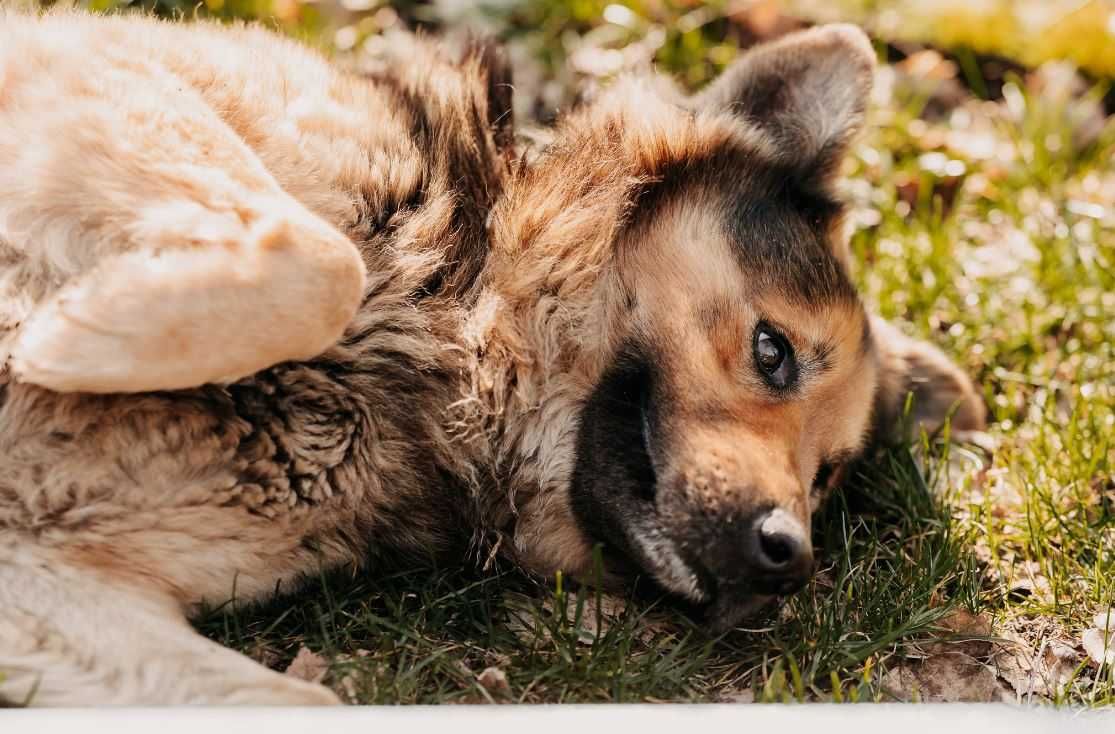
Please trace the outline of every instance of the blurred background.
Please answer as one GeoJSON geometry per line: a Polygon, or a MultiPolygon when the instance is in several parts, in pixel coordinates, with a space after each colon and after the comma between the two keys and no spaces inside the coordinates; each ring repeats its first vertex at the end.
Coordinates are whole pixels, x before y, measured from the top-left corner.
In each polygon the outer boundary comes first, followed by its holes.
{"type": "Polygon", "coordinates": [[[1056,60],[1068,60],[1089,79],[1115,78],[1115,0],[715,0],[706,3],[693,0],[410,0],[66,0],[53,3],[34,0],[11,0],[22,5],[80,4],[99,11],[142,10],[175,18],[203,16],[260,20],[339,55],[360,56],[382,31],[400,28],[461,31],[466,28],[492,34],[511,46],[516,63],[517,86],[529,88],[533,113],[544,118],[569,100],[585,81],[604,79],[620,71],[652,62],[694,89],[710,79],[748,45],[812,23],[842,20],[862,24],[878,41],[884,58],[907,62],[905,71],[937,81],[955,82],[983,98],[999,96],[1006,73],[1056,60]],[[949,57],[945,63],[938,54],[918,54],[930,47],[949,57]]]}

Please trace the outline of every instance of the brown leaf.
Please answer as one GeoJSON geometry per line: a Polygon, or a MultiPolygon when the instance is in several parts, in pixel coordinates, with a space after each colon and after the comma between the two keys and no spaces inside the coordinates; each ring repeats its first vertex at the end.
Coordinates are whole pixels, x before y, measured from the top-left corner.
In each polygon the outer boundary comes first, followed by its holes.
{"type": "Polygon", "coordinates": [[[920,661],[908,661],[888,670],[883,679],[883,686],[898,699],[907,701],[916,700],[924,702],[996,702],[1009,700],[999,681],[993,668],[963,652],[947,652],[933,655],[920,661]]]}
{"type": "Polygon", "coordinates": [[[986,660],[993,652],[994,644],[991,640],[983,639],[993,636],[991,620],[987,614],[975,615],[963,609],[956,609],[938,621],[937,626],[945,630],[946,638],[924,645],[924,650],[930,657],[941,654],[962,653],[970,657],[986,660]]]}
{"type": "Polygon", "coordinates": [[[299,650],[294,659],[285,671],[285,675],[309,682],[318,683],[323,679],[328,669],[328,664],[322,656],[303,646],[299,650]]]}
{"type": "Polygon", "coordinates": [[[883,686],[894,696],[903,700],[918,700],[926,702],[986,702],[1008,700],[1007,692],[999,681],[996,669],[986,662],[995,650],[995,643],[989,639],[993,634],[991,619],[987,614],[975,614],[963,609],[955,609],[936,623],[943,633],[942,639],[924,644],[920,651],[924,656],[919,659],[908,659],[889,669],[883,679],[883,686]]]}
{"type": "Polygon", "coordinates": [[[964,609],[956,609],[939,621],[938,625],[958,635],[991,636],[992,632],[992,624],[989,616],[983,613],[976,615],[964,609]]]}
{"type": "Polygon", "coordinates": [[[1012,688],[1020,700],[1034,696],[1054,697],[1073,677],[1079,656],[1071,646],[1056,640],[1048,640],[1042,643],[1041,647],[1036,653],[1023,638],[1007,632],[1010,643],[1001,647],[993,659],[993,664],[1000,678],[1012,688]]]}
{"type": "Polygon", "coordinates": [[[477,677],[477,682],[486,690],[494,696],[510,696],[510,686],[506,674],[500,668],[494,667],[488,667],[481,672],[477,677]]]}

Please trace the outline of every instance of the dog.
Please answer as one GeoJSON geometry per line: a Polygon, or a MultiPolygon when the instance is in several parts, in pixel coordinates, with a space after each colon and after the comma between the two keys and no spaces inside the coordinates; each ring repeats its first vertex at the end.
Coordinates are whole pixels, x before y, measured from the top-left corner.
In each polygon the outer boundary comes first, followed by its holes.
{"type": "Polygon", "coordinates": [[[345,71],[301,45],[258,28],[54,12],[0,17],[0,275],[0,699],[33,705],[219,703],[333,704],[329,689],[283,676],[196,634],[187,621],[202,605],[288,592],[323,569],[427,560],[465,551],[503,555],[533,574],[591,578],[595,546],[603,549],[605,584],[621,585],[636,575],[704,611],[710,630],[727,629],[771,599],[800,588],[812,572],[809,515],[869,442],[894,437],[910,396],[907,424],[933,432],[949,419],[954,433],[983,427],[984,405],[969,379],[938,350],[867,313],[852,283],[838,187],[840,164],[864,118],[875,58],[864,33],[846,24],[816,27],[752,49],[695,97],[668,91],[651,73],[627,75],[556,123],[547,146],[527,155],[513,129],[510,72],[498,46],[474,41],[453,52],[435,40],[399,35],[370,70],[345,71]]]}

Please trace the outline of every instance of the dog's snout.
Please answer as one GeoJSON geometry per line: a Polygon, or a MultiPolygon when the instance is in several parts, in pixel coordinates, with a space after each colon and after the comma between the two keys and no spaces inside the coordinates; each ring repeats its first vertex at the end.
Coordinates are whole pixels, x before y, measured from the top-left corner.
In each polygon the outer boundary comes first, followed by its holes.
{"type": "Polygon", "coordinates": [[[767,507],[746,513],[731,512],[723,514],[711,513],[700,516],[700,521],[687,523],[693,541],[682,545],[696,551],[689,557],[708,574],[717,595],[739,598],[755,595],[767,596],[791,594],[804,586],[810,578],[813,567],[813,551],[807,527],[790,510],[767,507]]]}
{"type": "Polygon", "coordinates": [[[750,556],[756,572],[756,581],[766,592],[784,594],[800,589],[808,580],[812,565],[812,550],[810,540],[802,523],[782,509],[775,509],[757,516],[751,531],[753,536],[750,556]]]}

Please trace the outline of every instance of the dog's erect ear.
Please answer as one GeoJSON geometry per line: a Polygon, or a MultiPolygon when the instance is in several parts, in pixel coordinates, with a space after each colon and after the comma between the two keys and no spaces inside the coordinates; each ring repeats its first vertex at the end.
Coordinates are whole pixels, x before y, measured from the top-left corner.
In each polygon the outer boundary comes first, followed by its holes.
{"type": "Polygon", "coordinates": [[[951,436],[961,438],[986,428],[986,410],[983,402],[969,378],[937,348],[928,343],[911,338],[879,317],[871,317],[871,328],[879,359],[879,386],[875,401],[874,438],[884,443],[900,440],[907,397],[911,392],[913,401],[907,424],[916,438],[921,428],[932,435],[949,419],[951,436]]]}
{"type": "Polygon", "coordinates": [[[690,102],[695,108],[729,110],[766,132],[783,158],[780,162],[816,181],[823,181],[835,173],[850,141],[862,126],[873,77],[875,54],[865,34],[854,25],[834,24],[792,34],[749,51],[690,102]]]}

